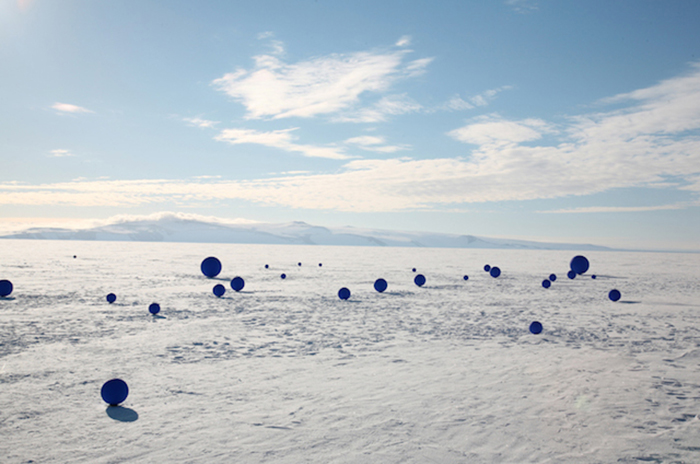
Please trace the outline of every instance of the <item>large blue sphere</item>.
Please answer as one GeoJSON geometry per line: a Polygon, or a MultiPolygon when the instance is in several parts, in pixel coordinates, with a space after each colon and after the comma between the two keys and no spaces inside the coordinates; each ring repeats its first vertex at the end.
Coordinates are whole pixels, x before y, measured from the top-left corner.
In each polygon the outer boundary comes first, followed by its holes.
{"type": "Polygon", "coordinates": [[[579,255],[573,258],[570,263],[570,269],[576,273],[576,274],[581,275],[585,273],[589,268],[590,263],[586,257],[579,255]]]}
{"type": "Polygon", "coordinates": [[[386,280],[382,278],[380,278],[375,281],[374,285],[374,289],[378,292],[383,292],[387,289],[388,285],[386,280]]]}
{"type": "Polygon", "coordinates": [[[238,292],[244,288],[245,283],[243,278],[237,276],[232,279],[230,284],[232,289],[238,292]]]}
{"type": "Polygon", "coordinates": [[[549,279],[552,282],[556,281],[557,277],[556,274],[550,274],[549,279]]]}
{"type": "Polygon", "coordinates": [[[537,321],[535,321],[530,324],[529,329],[531,333],[535,334],[539,334],[542,332],[543,328],[542,324],[537,321]]]}
{"type": "Polygon", "coordinates": [[[120,379],[113,379],[104,383],[101,389],[101,396],[103,400],[111,406],[115,406],[123,402],[127,398],[129,390],[126,382],[120,379]]]}
{"type": "Polygon", "coordinates": [[[342,287],[338,292],[338,297],[343,300],[347,300],[350,298],[351,294],[350,290],[348,288],[342,287]]]}
{"type": "Polygon", "coordinates": [[[0,297],[4,297],[8,296],[12,293],[13,289],[13,284],[8,280],[0,280],[0,297]]]}
{"type": "Polygon", "coordinates": [[[221,262],[215,257],[207,257],[202,261],[201,266],[201,270],[204,275],[210,278],[217,276],[221,271],[222,267],[221,262]]]}
{"type": "Polygon", "coordinates": [[[226,290],[223,284],[218,284],[213,287],[213,293],[218,297],[222,297],[225,293],[226,290]]]}
{"type": "Polygon", "coordinates": [[[116,296],[114,293],[110,293],[106,296],[106,300],[111,304],[115,302],[117,297],[116,296]]]}
{"type": "Polygon", "coordinates": [[[572,271],[568,271],[567,276],[570,279],[575,279],[577,275],[575,271],[571,270],[572,271]]]}
{"type": "Polygon", "coordinates": [[[551,284],[551,281],[547,279],[546,279],[542,281],[542,286],[545,288],[550,288],[551,284]]]}
{"type": "Polygon", "coordinates": [[[426,279],[424,275],[420,274],[418,274],[414,279],[414,283],[418,286],[420,287],[424,285],[426,283],[426,279]]]}
{"type": "Polygon", "coordinates": [[[489,272],[492,277],[496,278],[500,276],[501,275],[501,271],[499,267],[494,266],[494,267],[491,268],[489,272]]]}
{"type": "Polygon", "coordinates": [[[608,295],[609,299],[614,302],[618,301],[621,297],[621,293],[619,290],[615,289],[614,289],[610,291],[608,295]]]}
{"type": "Polygon", "coordinates": [[[150,313],[154,315],[156,315],[159,311],[160,313],[160,307],[158,303],[152,303],[148,308],[150,313]]]}

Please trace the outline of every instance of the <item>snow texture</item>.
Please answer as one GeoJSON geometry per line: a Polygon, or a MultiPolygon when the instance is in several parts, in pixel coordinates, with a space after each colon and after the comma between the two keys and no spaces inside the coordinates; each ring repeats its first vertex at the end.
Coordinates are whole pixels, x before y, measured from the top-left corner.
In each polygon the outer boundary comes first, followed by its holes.
{"type": "Polygon", "coordinates": [[[0,461],[4,463],[232,463],[523,463],[700,462],[700,284],[697,254],[585,252],[598,279],[559,279],[546,291],[540,284],[551,272],[564,273],[574,252],[542,251],[113,242],[3,240],[0,276],[14,282],[14,293],[0,302],[0,461]],[[108,407],[99,395],[102,384],[112,378],[124,379],[130,394],[120,407],[108,407]],[[211,293],[214,281],[225,283],[237,274],[246,279],[245,290],[218,298],[211,293]],[[216,255],[224,265],[221,276],[209,280],[200,273],[201,260],[216,255]],[[481,270],[485,262],[497,262],[503,274],[496,280],[481,270]],[[415,265],[428,279],[421,289],[413,283],[415,265]],[[378,277],[388,280],[389,290],[379,294],[372,287],[378,277]],[[615,304],[606,297],[611,288],[621,289],[623,299],[615,304]],[[534,320],[542,322],[545,331],[535,336],[527,329],[534,320]],[[337,290],[345,285],[353,294],[347,302],[337,298],[337,290]],[[151,302],[158,301],[162,310],[155,318],[147,310],[151,302]],[[115,292],[117,301],[109,305],[104,296],[115,292]],[[297,266],[300,261],[324,266],[297,266]]]}

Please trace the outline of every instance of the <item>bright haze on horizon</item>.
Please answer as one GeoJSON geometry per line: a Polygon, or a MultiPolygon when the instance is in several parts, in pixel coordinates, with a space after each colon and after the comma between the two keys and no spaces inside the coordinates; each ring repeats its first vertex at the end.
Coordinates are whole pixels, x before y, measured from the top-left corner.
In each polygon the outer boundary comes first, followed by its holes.
{"type": "Polygon", "coordinates": [[[699,2],[566,2],[515,0],[496,2],[238,2],[38,0],[0,1],[0,126],[0,228],[69,224],[120,216],[139,216],[165,211],[266,222],[304,221],[314,224],[585,243],[607,246],[700,250],[700,27],[699,2]]]}

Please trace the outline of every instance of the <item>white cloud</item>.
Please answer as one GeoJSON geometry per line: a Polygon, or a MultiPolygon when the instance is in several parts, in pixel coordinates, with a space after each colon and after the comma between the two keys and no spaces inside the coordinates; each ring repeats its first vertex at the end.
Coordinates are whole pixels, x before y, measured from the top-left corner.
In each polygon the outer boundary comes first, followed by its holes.
{"type": "Polygon", "coordinates": [[[71,157],[76,156],[70,150],[62,149],[55,149],[48,152],[50,153],[49,157],[71,157]]]}
{"type": "Polygon", "coordinates": [[[512,86],[507,85],[496,88],[487,90],[481,93],[468,98],[467,100],[463,99],[459,94],[455,95],[449,100],[438,108],[439,110],[456,111],[471,109],[478,107],[482,107],[487,105],[495,98],[497,94],[503,91],[512,89],[512,86]]]}
{"type": "Polygon", "coordinates": [[[678,203],[665,205],[647,206],[628,207],[614,206],[596,206],[588,207],[568,208],[556,210],[550,210],[538,211],[538,213],[554,214],[573,213],[614,213],[637,212],[642,212],[668,210],[676,210],[685,209],[691,206],[698,206],[698,203],[689,203],[678,203]]]}
{"type": "Polygon", "coordinates": [[[210,128],[214,126],[220,122],[218,121],[213,121],[204,119],[197,117],[193,118],[183,118],[183,122],[184,121],[193,126],[203,128],[210,128]]]}
{"type": "Polygon", "coordinates": [[[75,113],[73,114],[82,113],[94,113],[94,111],[78,106],[70,104],[56,102],[50,107],[53,109],[62,113],[75,113]]]}
{"type": "Polygon", "coordinates": [[[542,120],[536,119],[528,119],[516,122],[504,120],[495,115],[491,115],[484,117],[478,118],[476,122],[454,130],[449,132],[448,135],[462,142],[480,145],[491,145],[516,144],[522,142],[533,141],[541,138],[542,134],[551,131],[551,126],[542,120]]]}
{"type": "Polygon", "coordinates": [[[382,153],[392,153],[410,148],[408,145],[387,145],[383,137],[375,136],[360,136],[346,139],[344,143],[348,145],[353,145],[364,150],[382,153]]]}
{"type": "Polygon", "coordinates": [[[396,46],[401,47],[405,47],[410,45],[411,43],[411,36],[407,35],[403,35],[395,44],[396,46]]]}
{"type": "Polygon", "coordinates": [[[225,129],[214,139],[234,145],[243,144],[257,144],[280,149],[291,152],[297,152],[308,157],[315,157],[333,159],[347,159],[351,157],[346,155],[341,148],[330,146],[317,146],[293,143],[297,138],[291,133],[299,128],[291,128],[287,129],[264,132],[247,129],[225,129]]]}
{"type": "Polygon", "coordinates": [[[431,58],[423,58],[404,64],[404,59],[409,50],[401,50],[390,52],[360,52],[345,54],[335,54],[318,57],[288,65],[276,56],[262,55],[254,57],[255,66],[252,70],[239,69],[213,81],[213,85],[244,105],[249,118],[262,118],[311,117],[316,115],[337,113],[351,108],[359,103],[360,96],[366,93],[377,93],[387,91],[397,79],[412,77],[423,73],[431,58]]]}
{"type": "MultiPolygon", "coordinates": [[[[468,203],[528,200],[592,194],[612,189],[658,186],[668,188],[671,181],[694,194],[700,190],[700,68],[696,65],[689,74],[662,82],[649,88],[614,97],[615,101],[631,103],[626,108],[575,117],[557,125],[558,144],[537,143],[542,134],[552,131],[553,124],[537,119],[510,121],[492,115],[450,132],[454,138],[479,145],[471,151],[465,147],[465,158],[352,160],[335,173],[287,175],[245,181],[187,180],[82,181],[34,185],[0,182],[0,204],[28,205],[32,204],[53,205],[62,204],[86,206],[130,206],[171,202],[188,205],[237,199],[263,204],[299,208],[365,212],[381,212],[438,208],[449,209],[468,203]]],[[[261,132],[230,128],[219,135],[221,139],[230,143],[259,143],[305,154],[309,146],[297,145],[290,130],[261,132]]],[[[346,143],[367,147],[380,146],[384,138],[349,138],[346,143]]],[[[601,207],[570,210],[570,212],[633,211],[630,207],[601,207]]],[[[336,155],[346,156],[339,147],[310,147],[329,150],[336,155]]],[[[672,206],[641,206],[631,208],[649,210],[672,206]]],[[[689,201],[688,207],[698,204],[689,201]]]]}
{"type": "Polygon", "coordinates": [[[505,4],[511,7],[515,12],[523,14],[538,10],[538,4],[531,0],[506,0],[505,4]]]}
{"type": "Polygon", "coordinates": [[[402,95],[393,95],[384,97],[371,106],[352,111],[346,112],[334,118],[333,121],[340,122],[370,123],[386,121],[389,116],[393,116],[417,112],[421,110],[422,106],[403,93],[402,95]]]}

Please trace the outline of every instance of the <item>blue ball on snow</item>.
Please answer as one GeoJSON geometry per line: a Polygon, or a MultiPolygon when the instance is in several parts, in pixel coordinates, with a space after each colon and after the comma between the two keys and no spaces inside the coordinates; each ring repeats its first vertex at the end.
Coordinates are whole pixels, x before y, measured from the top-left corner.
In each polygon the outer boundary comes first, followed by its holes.
{"type": "Polygon", "coordinates": [[[542,324],[537,321],[535,321],[530,324],[529,329],[532,334],[539,334],[542,332],[543,328],[542,324]]]}
{"type": "Polygon", "coordinates": [[[243,278],[242,278],[238,276],[232,279],[230,284],[232,289],[237,292],[241,291],[244,287],[245,283],[243,278]]]}
{"type": "Polygon", "coordinates": [[[286,277],[287,277],[285,273],[282,273],[280,276],[281,279],[286,279],[286,277]]]}
{"type": "Polygon", "coordinates": [[[383,292],[387,289],[388,285],[387,281],[382,278],[380,278],[375,281],[374,285],[374,289],[378,292],[383,292]]]}
{"type": "Polygon", "coordinates": [[[463,280],[467,281],[469,279],[468,275],[464,275],[463,278],[463,280]]]}
{"type": "Polygon", "coordinates": [[[546,279],[542,281],[542,287],[546,288],[550,288],[551,284],[551,281],[547,279],[546,279]]]}
{"type": "Polygon", "coordinates": [[[212,278],[216,276],[221,272],[222,266],[220,261],[215,257],[207,257],[202,261],[201,266],[201,270],[204,275],[209,278],[212,278]]]}
{"type": "Polygon", "coordinates": [[[426,283],[426,279],[424,275],[420,274],[419,274],[414,278],[414,282],[417,286],[421,287],[426,283]]]}
{"type": "Polygon", "coordinates": [[[111,304],[115,302],[117,298],[115,294],[113,293],[109,293],[106,297],[107,302],[111,304]]]}
{"type": "Polygon", "coordinates": [[[155,315],[160,312],[160,305],[157,303],[151,303],[153,304],[149,305],[149,312],[153,315],[155,315]]]}
{"type": "Polygon", "coordinates": [[[350,290],[348,288],[344,287],[338,291],[338,297],[343,300],[347,300],[350,298],[351,294],[350,290]]]}
{"type": "Polygon", "coordinates": [[[552,282],[556,281],[557,277],[556,274],[550,274],[549,279],[552,282]]]}
{"type": "Polygon", "coordinates": [[[115,406],[123,402],[127,398],[129,391],[127,384],[123,380],[115,378],[104,383],[101,389],[101,396],[103,400],[111,406],[115,406]]]}
{"type": "Polygon", "coordinates": [[[484,269],[485,272],[490,272],[491,268],[491,266],[487,264],[488,265],[485,265],[483,269],[484,269]]]}
{"type": "Polygon", "coordinates": [[[576,278],[577,274],[575,271],[572,270],[567,273],[567,277],[572,280],[576,278]]]}
{"type": "Polygon", "coordinates": [[[619,290],[615,289],[614,289],[609,292],[608,296],[611,301],[616,302],[621,299],[621,293],[619,290]]]}
{"type": "Polygon", "coordinates": [[[587,258],[583,256],[580,255],[573,257],[570,263],[570,269],[577,274],[580,275],[584,274],[589,268],[590,264],[587,258]]]}
{"type": "Polygon", "coordinates": [[[226,290],[225,289],[224,285],[220,284],[218,284],[213,287],[213,293],[218,297],[222,297],[225,293],[226,290]]]}
{"type": "Polygon", "coordinates": [[[501,271],[499,267],[495,266],[490,269],[489,273],[493,278],[497,278],[501,275],[501,271]]]}
{"type": "Polygon", "coordinates": [[[8,280],[0,280],[0,297],[4,297],[8,296],[12,293],[13,289],[13,284],[8,280]]]}

